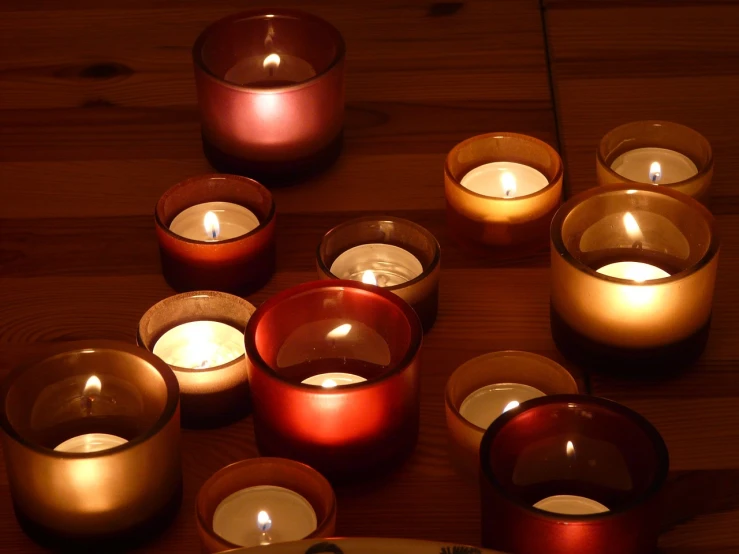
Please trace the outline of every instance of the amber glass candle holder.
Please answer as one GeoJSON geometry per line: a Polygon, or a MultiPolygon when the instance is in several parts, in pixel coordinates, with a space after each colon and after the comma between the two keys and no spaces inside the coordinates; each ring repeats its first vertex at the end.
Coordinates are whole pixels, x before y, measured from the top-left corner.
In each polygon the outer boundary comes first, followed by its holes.
{"type": "Polygon", "coordinates": [[[684,193],[705,203],[708,199],[708,194],[713,174],[714,165],[711,145],[703,135],[684,125],[666,121],[638,121],[622,125],[608,132],[601,140],[596,155],[596,172],[598,185],[623,183],[628,184],[641,183],[654,184],[684,193]]]}
{"type": "MultiPolygon", "coordinates": [[[[199,536],[205,553],[214,553],[234,549],[240,546],[227,540],[214,530],[214,517],[218,508],[226,498],[245,489],[257,487],[261,489],[279,487],[298,494],[309,503],[316,516],[316,529],[302,538],[329,537],[334,535],[336,522],[336,498],[330,483],[319,473],[307,465],[286,459],[264,457],[239,461],[219,470],[205,482],[198,493],[196,500],[196,518],[199,536]]],[[[233,509],[241,514],[241,524],[246,527],[252,522],[257,526],[258,510],[270,507],[265,505],[250,511],[251,506],[243,505],[233,509]]],[[[273,529],[266,530],[264,544],[280,541],[279,530],[271,536],[273,529]]],[[[279,526],[280,513],[268,513],[270,525],[279,526]]]]}
{"type": "Polygon", "coordinates": [[[204,152],[209,161],[218,171],[245,175],[269,184],[278,184],[306,177],[327,167],[339,155],[344,114],[344,67],[345,45],[340,32],[329,23],[311,14],[291,9],[261,9],[232,15],[215,22],[204,30],[193,45],[193,57],[201,118],[204,152]]]}
{"type": "Polygon", "coordinates": [[[522,256],[545,247],[550,222],[560,203],[562,192],[563,170],[561,158],[551,146],[530,136],[512,133],[491,133],[470,138],[455,146],[447,156],[444,174],[448,224],[452,234],[460,244],[471,250],[506,258],[522,256]],[[489,178],[495,181],[485,188],[492,194],[500,189],[498,197],[474,191],[461,183],[469,173],[487,164],[497,164],[499,172],[489,178]],[[531,172],[541,181],[536,185],[532,184],[531,172]]]}
{"type": "Polygon", "coordinates": [[[386,469],[404,459],[415,447],[419,423],[419,373],[422,330],[418,317],[409,305],[397,296],[378,287],[352,281],[336,280],[307,283],[279,293],[259,307],[249,322],[246,333],[246,349],[257,445],[262,455],[286,457],[306,463],[334,479],[355,479],[386,469]]]}
{"type": "Polygon", "coordinates": [[[256,181],[233,175],[210,174],[193,177],[179,183],[166,191],[157,204],[155,214],[155,224],[160,249],[163,274],[169,285],[177,291],[208,289],[245,295],[256,291],[269,281],[275,269],[275,207],[271,193],[256,181]],[[177,216],[187,209],[211,203],[229,203],[251,212],[258,222],[257,226],[244,234],[222,240],[208,240],[205,230],[210,222],[203,217],[203,240],[195,240],[174,232],[170,227],[177,216]]]}
{"type": "Polygon", "coordinates": [[[85,543],[92,551],[101,551],[147,536],[163,527],[178,509],[181,497],[180,434],[178,383],[170,368],[155,356],[135,346],[112,341],[68,342],[50,357],[17,369],[6,378],[2,386],[0,422],[3,448],[12,499],[19,524],[35,539],[50,546],[67,548],[85,543]]]}
{"type": "Polygon", "coordinates": [[[684,194],[662,187],[635,184],[597,187],[575,196],[562,206],[553,221],[551,231],[551,324],[553,337],[559,349],[568,357],[595,369],[662,371],[672,371],[691,363],[703,352],[708,335],[719,248],[712,215],[702,204],[684,194]]]}
{"type": "Polygon", "coordinates": [[[609,554],[613,553],[648,554],[655,552],[660,527],[661,507],[660,492],[667,476],[669,464],[667,449],[660,435],[646,419],[627,408],[611,401],[593,397],[574,395],[557,395],[529,400],[497,419],[485,433],[480,450],[481,474],[482,546],[520,554],[609,554]]]}
{"type": "Polygon", "coordinates": [[[479,459],[480,443],[487,426],[481,427],[464,417],[460,411],[464,402],[475,392],[497,384],[499,391],[489,391],[486,396],[488,405],[493,409],[499,404],[504,407],[494,417],[536,395],[573,394],[578,393],[578,386],[571,374],[563,367],[550,359],[536,354],[518,351],[499,351],[485,354],[469,360],[457,368],[448,380],[445,391],[445,408],[451,461],[462,476],[477,480],[479,475],[479,459]]]}
{"type": "Polygon", "coordinates": [[[191,428],[211,428],[231,423],[246,416],[249,411],[249,389],[245,355],[243,347],[243,333],[255,307],[244,299],[229,294],[212,291],[195,291],[169,297],[152,306],[140,320],[136,339],[139,345],[157,354],[164,352],[163,358],[175,373],[179,383],[183,426],[191,428]],[[169,332],[179,328],[182,332],[169,340],[169,347],[158,343],[169,332]],[[198,322],[189,329],[181,326],[198,322]],[[238,351],[234,346],[238,335],[238,351]]]}
{"type": "Polygon", "coordinates": [[[317,265],[319,277],[323,279],[348,279],[377,284],[394,293],[411,305],[419,316],[425,331],[429,330],[435,322],[438,306],[438,287],[440,271],[440,247],[434,236],[423,227],[405,219],[389,216],[381,217],[363,217],[348,221],[330,230],[323,238],[317,250],[317,265]],[[335,264],[339,257],[351,249],[356,249],[356,255],[349,255],[345,263],[335,264]],[[410,267],[405,262],[408,252],[416,260],[411,259],[415,267],[410,267]],[[379,279],[385,279],[387,284],[383,284],[379,279]]]}

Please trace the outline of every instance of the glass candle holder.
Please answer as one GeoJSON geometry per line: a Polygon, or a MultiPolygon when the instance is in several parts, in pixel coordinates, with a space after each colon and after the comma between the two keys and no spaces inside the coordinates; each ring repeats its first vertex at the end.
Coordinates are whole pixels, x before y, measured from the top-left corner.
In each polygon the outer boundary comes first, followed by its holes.
{"type": "Polygon", "coordinates": [[[333,479],[354,479],[386,469],[404,459],[415,447],[419,423],[419,374],[422,331],[419,319],[410,306],[397,296],[378,287],[352,281],[336,280],[307,283],[281,292],[259,307],[249,322],[245,336],[249,379],[252,395],[256,441],[261,454],[291,458],[308,464],[333,479]]]}
{"type": "Polygon", "coordinates": [[[610,131],[602,138],[596,153],[596,176],[599,185],[644,183],[656,185],[678,191],[705,202],[707,198],[714,167],[711,145],[703,135],[684,125],[666,121],[638,121],[622,125],[610,131]]]}
{"type": "Polygon", "coordinates": [[[344,67],[345,43],[339,31],[329,23],[311,14],[291,9],[261,9],[232,15],[217,21],[204,30],[193,45],[193,57],[201,120],[204,152],[209,161],[218,171],[246,175],[267,183],[277,184],[313,174],[327,167],[339,155],[344,114],[344,67]]]}
{"type": "Polygon", "coordinates": [[[638,414],[616,403],[599,398],[575,395],[556,395],[530,400],[498,418],[485,433],[480,448],[481,476],[482,546],[523,554],[573,554],[597,554],[616,553],[651,554],[656,550],[661,514],[660,492],[667,476],[669,463],[667,449],[660,435],[648,421],[638,414]]]}
{"type": "Polygon", "coordinates": [[[559,349],[568,357],[595,369],[671,371],[693,362],[703,351],[708,335],[719,248],[712,215],[702,204],[684,194],[662,187],[634,184],[597,187],[573,197],[556,213],[551,229],[551,324],[553,337],[559,349]]]}
{"type": "Polygon", "coordinates": [[[388,216],[381,217],[363,217],[348,221],[334,228],[325,234],[317,250],[317,264],[319,279],[348,279],[378,285],[394,293],[411,305],[421,320],[425,332],[435,323],[438,306],[438,287],[440,271],[440,247],[434,236],[423,227],[405,219],[388,216]]]}
{"type": "Polygon", "coordinates": [[[256,308],[249,302],[233,295],[212,291],[195,291],[169,297],[152,306],[140,320],[137,335],[138,344],[162,358],[173,370],[179,382],[183,426],[193,428],[211,428],[231,423],[246,416],[249,411],[249,390],[244,347],[244,329],[256,308]]]}
{"type": "Polygon", "coordinates": [[[562,192],[563,168],[561,158],[551,146],[533,137],[512,133],[491,133],[470,138],[455,146],[447,156],[444,173],[448,224],[452,234],[460,244],[473,250],[508,257],[525,255],[545,247],[550,222],[560,203],[562,192]]]}
{"type": "Polygon", "coordinates": [[[68,342],[50,357],[15,370],[5,379],[0,393],[2,442],[12,499],[19,524],[35,539],[50,546],[67,548],[83,544],[95,551],[107,551],[110,547],[145,537],[168,523],[179,507],[181,492],[179,397],[177,380],[168,366],[155,356],[135,346],[112,341],[68,342]]]}
{"type": "Polygon", "coordinates": [[[469,360],[457,368],[448,380],[445,391],[445,408],[451,460],[461,475],[475,480],[479,479],[479,457],[480,445],[484,432],[497,417],[528,399],[544,395],[565,394],[575,394],[579,391],[576,381],[565,368],[548,358],[532,353],[517,351],[499,351],[485,354],[469,360]]]}
{"type": "Polygon", "coordinates": [[[243,546],[253,546],[318,537],[329,537],[334,535],[336,522],[336,501],[333,489],[327,480],[311,467],[291,460],[267,457],[243,460],[230,465],[218,471],[203,484],[196,498],[196,517],[198,532],[205,553],[212,553],[225,551],[243,546]],[[223,535],[227,535],[238,542],[228,541],[223,535]]]}
{"type": "Polygon", "coordinates": [[[212,174],[193,177],[179,183],[166,191],[156,204],[155,221],[164,277],[171,287],[178,291],[208,289],[245,295],[256,291],[269,281],[275,269],[275,207],[271,193],[256,181],[239,176],[212,174]]]}

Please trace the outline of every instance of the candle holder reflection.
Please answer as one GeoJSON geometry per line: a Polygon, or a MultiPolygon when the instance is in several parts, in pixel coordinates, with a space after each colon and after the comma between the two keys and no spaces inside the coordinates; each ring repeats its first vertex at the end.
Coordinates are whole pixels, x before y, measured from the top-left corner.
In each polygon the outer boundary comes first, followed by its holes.
{"type": "Polygon", "coordinates": [[[0,417],[3,448],[14,507],[19,523],[32,538],[52,548],[61,546],[106,550],[112,543],[130,545],[157,532],[170,521],[179,506],[181,495],[181,474],[179,450],[178,382],[169,368],[155,356],[131,345],[109,341],[67,343],[46,359],[31,363],[12,372],[3,384],[1,400],[4,409],[0,417]]]}
{"type": "Polygon", "coordinates": [[[482,518],[482,545],[504,551],[531,554],[542,552],[553,554],[624,552],[636,554],[650,554],[655,551],[661,522],[661,490],[666,478],[669,466],[667,449],[660,435],[648,421],[631,410],[608,400],[581,395],[556,395],[529,400],[498,418],[485,433],[480,446],[482,518]]]}
{"type": "Polygon", "coordinates": [[[325,234],[317,250],[317,266],[319,279],[347,279],[381,287],[393,292],[412,306],[421,320],[425,331],[429,330],[435,322],[438,306],[438,285],[440,270],[440,248],[434,236],[426,229],[408,220],[389,216],[376,217],[370,216],[350,220],[335,227],[325,234]]]}
{"type": "Polygon", "coordinates": [[[559,349],[568,357],[593,369],[611,369],[623,372],[638,370],[655,371],[675,371],[692,363],[703,351],[708,335],[719,248],[713,218],[706,208],[691,198],[666,188],[649,185],[611,185],[592,189],[574,197],[563,206],[553,220],[551,232],[552,298],[551,317],[552,335],[559,349]]]}

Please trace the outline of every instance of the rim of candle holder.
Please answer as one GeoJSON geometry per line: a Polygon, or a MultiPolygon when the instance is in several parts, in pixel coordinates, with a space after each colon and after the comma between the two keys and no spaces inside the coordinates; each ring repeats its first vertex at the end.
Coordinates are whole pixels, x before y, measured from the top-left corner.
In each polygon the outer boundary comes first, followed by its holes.
{"type": "MultiPolygon", "coordinates": [[[[690,127],[679,123],[663,120],[645,120],[641,121],[633,121],[622,124],[610,130],[602,137],[596,150],[596,159],[598,164],[610,175],[615,179],[623,183],[634,184],[650,184],[635,181],[623,176],[611,168],[611,165],[606,161],[611,152],[604,152],[605,142],[613,136],[619,134],[633,126],[667,127],[686,132],[692,136],[692,140],[700,143],[707,150],[708,158],[705,164],[696,164],[699,172],[687,179],[666,184],[655,183],[657,186],[671,188],[682,187],[702,179],[708,174],[713,171],[714,165],[713,151],[710,143],[701,133],[690,127]]],[[[654,148],[664,148],[655,143],[654,148]]],[[[691,157],[686,155],[694,163],[696,162],[691,157]]]]}
{"type": "Polygon", "coordinates": [[[101,458],[114,455],[142,444],[158,434],[169,422],[176,412],[179,405],[179,385],[175,374],[167,364],[147,350],[138,346],[122,342],[102,339],[90,341],[73,341],[60,344],[57,351],[16,368],[7,375],[0,389],[0,406],[4,406],[0,413],[0,426],[9,437],[28,448],[47,456],[60,458],[81,459],[101,458]],[[166,389],[167,399],[160,415],[149,429],[128,441],[115,447],[93,452],[75,452],[59,451],[42,446],[35,442],[28,440],[15,429],[8,419],[5,407],[11,388],[18,377],[40,364],[48,363],[58,358],[81,354],[91,350],[124,352],[129,355],[141,358],[154,368],[163,380],[166,389]]]}
{"type": "Polygon", "coordinates": [[[500,415],[484,433],[480,447],[480,474],[507,500],[529,512],[543,518],[555,521],[587,522],[610,519],[627,512],[642,504],[659,493],[667,478],[669,470],[669,452],[662,436],[652,424],[641,414],[616,402],[600,397],[577,394],[543,396],[522,402],[519,406],[500,415]],[[657,462],[655,474],[649,486],[642,494],[618,507],[602,513],[579,515],[557,513],[537,508],[508,493],[495,476],[491,468],[491,444],[499,432],[510,422],[530,410],[551,404],[594,405],[606,409],[628,419],[645,434],[653,445],[657,462]]]}
{"type": "Polygon", "coordinates": [[[287,92],[300,89],[310,85],[327,74],[344,60],[346,52],[346,46],[343,36],[337,28],[326,20],[308,12],[296,9],[277,8],[275,9],[257,9],[244,11],[224,17],[209,24],[198,36],[192,48],[192,56],[194,64],[208,77],[221,84],[235,90],[260,94],[287,92]],[[213,35],[217,34],[220,28],[241,19],[264,19],[269,15],[300,20],[309,20],[325,27],[327,32],[331,33],[336,44],[336,54],[330,63],[323,69],[308,79],[292,84],[265,88],[240,85],[228,81],[212,72],[203,59],[203,47],[208,39],[213,35]]]}
{"type": "MultiPolygon", "coordinates": [[[[571,373],[563,366],[550,358],[531,352],[516,350],[506,350],[502,351],[490,352],[470,359],[458,366],[452,373],[447,381],[445,388],[444,396],[446,407],[450,409],[453,415],[466,427],[481,434],[485,434],[486,428],[480,427],[469,421],[460,413],[459,409],[464,399],[458,405],[452,400],[450,386],[454,377],[457,372],[469,364],[476,362],[482,358],[502,358],[513,355],[517,357],[525,358],[542,363],[550,367],[554,371],[560,374],[568,376],[577,391],[579,388],[577,383],[571,373]]],[[[497,384],[520,384],[531,386],[524,383],[510,381],[492,382],[481,386],[489,386],[497,384]]],[[[544,393],[544,397],[550,396],[554,395],[544,393]]]]}
{"type": "MultiPolygon", "coordinates": [[[[445,157],[444,174],[455,187],[472,196],[490,201],[512,203],[544,195],[560,182],[563,177],[563,163],[558,152],[546,142],[531,136],[512,132],[492,132],[471,137],[455,145],[445,157]],[[472,143],[498,137],[519,140],[525,142],[530,142],[544,149],[551,159],[555,160],[557,168],[552,178],[547,177],[548,183],[545,187],[530,194],[505,198],[485,195],[471,190],[461,184],[461,178],[457,179],[450,167],[450,161],[453,155],[472,143]]],[[[498,161],[509,161],[511,160],[491,159],[482,162],[475,167],[498,161]]]]}
{"type": "MultiPolygon", "coordinates": [[[[165,330],[147,340],[142,336],[142,328],[160,309],[166,309],[169,304],[176,304],[184,300],[203,296],[220,298],[238,304],[248,312],[247,323],[256,310],[256,307],[246,300],[238,296],[218,291],[201,290],[177,294],[165,298],[151,306],[140,319],[137,329],[137,343],[149,352],[153,353],[154,346],[166,332],[180,325],[202,320],[193,315],[194,319],[186,318],[177,319],[166,326],[165,330]]],[[[246,357],[246,352],[233,360],[220,365],[200,369],[183,367],[172,364],[166,364],[176,372],[201,374],[221,370],[243,362],[246,357]]],[[[231,321],[226,321],[222,318],[207,320],[226,324],[234,327],[231,321]]]]}
{"type": "Polygon", "coordinates": [[[423,337],[422,325],[418,316],[411,306],[395,294],[385,289],[355,281],[337,279],[335,280],[319,280],[301,284],[282,291],[268,299],[258,308],[250,319],[245,332],[245,348],[247,358],[252,365],[270,377],[291,386],[309,390],[316,394],[329,395],[340,395],[352,389],[374,387],[403,372],[411,363],[421,349],[423,337]],[[378,376],[361,382],[326,388],[295,381],[284,377],[264,360],[256,344],[256,329],[269,311],[286,299],[311,293],[318,290],[343,290],[348,288],[357,290],[369,295],[376,295],[391,303],[402,312],[410,327],[409,345],[406,352],[400,360],[378,376]]]}
{"type": "MultiPolygon", "coordinates": [[[[322,254],[322,248],[327,240],[333,236],[340,233],[349,227],[365,221],[382,223],[387,222],[410,226],[420,233],[433,246],[434,252],[432,260],[427,265],[423,264],[423,272],[416,277],[406,282],[388,287],[380,287],[388,291],[394,291],[412,286],[428,277],[440,265],[440,246],[435,236],[426,228],[408,219],[391,216],[363,216],[346,221],[334,227],[325,233],[316,249],[317,262],[320,270],[335,279],[340,280],[342,279],[334,274],[327,265],[322,254]]],[[[344,250],[342,253],[354,247],[369,244],[373,242],[361,242],[344,250]]],[[[394,243],[384,242],[380,244],[396,246],[394,243]]]]}
{"type": "MultiPolygon", "coordinates": [[[[197,175],[183,180],[166,190],[157,202],[155,209],[155,223],[163,232],[177,240],[189,243],[214,247],[235,243],[257,234],[269,225],[275,218],[276,208],[273,196],[267,188],[256,180],[250,178],[232,174],[209,173],[197,175]],[[188,238],[171,231],[170,226],[163,221],[162,213],[164,202],[180,189],[202,181],[209,181],[215,179],[226,181],[238,181],[254,188],[264,197],[270,201],[270,207],[264,218],[258,217],[259,225],[250,231],[232,238],[214,241],[197,240],[188,238]]],[[[251,207],[238,202],[232,202],[249,209],[251,207]]],[[[196,203],[182,209],[177,215],[188,208],[198,204],[196,203]]],[[[226,203],[226,200],[219,200],[226,203]]]]}
{"type": "MultiPolygon", "coordinates": [[[[335,493],[329,481],[320,473],[309,465],[294,460],[277,457],[258,457],[237,461],[219,469],[208,478],[199,489],[195,499],[195,506],[196,518],[200,528],[213,540],[227,547],[235,549],[242,549],[246,547],[231,542],[216,533],[213,528],[213,521],[206,521],[206,514],[204,492],[229,475],[243,470],[248,472],[253,466],[271,464],[274,469],[280,470],[286,467],[292,470],[301,472],[312,477],[317,485],[316,496],[325,496],[330,499],[330,506],[325,516],[317,522],[316,529],[303,539],[308,539],[322,536],[335,518],[337,510],[337,503],[335,493]]],[[[263,484],[250,486],[270,486],[268,482],[263,484]]],[[[316,510],[315,506],[306,498],[314,511],[316,510]]],[[[304,497],[306,496],[292,489],[288,489],[304,497]]],[[[231,495],[241,489],[231,491],[231,495]]],[[[229,496],[225,495],[221,501],[229,496]]]]}
{"type": "Polygon", "coordinates": [[[720,240],[717,234],[715,219],[710,211],[700,202],[694,198],[675,190],[655,185],[639,183],[631,184],[614,184],[597,186],[577,194],[562,205],[553,217],[550,229],[551,241],[558,255],[562,257],[568,264],[580,271],[600,280],[637,287],[646,287],[668,283],[675,282],[695,273],[707,265],[718,254],[720,246],[720,240]],[[595,196],[619,193],[631,194],[640,193],[667,196],[690,207],[698,216],[702,217],[709,229],[710,241],[706,247],[706,251],[700,259],[688,267],[667,277],[638,281],[620,278],[600,273],[585,264],[572,254],[566,246],[562,237],[562,230],[565,220],[575,207],[595,196]]]}

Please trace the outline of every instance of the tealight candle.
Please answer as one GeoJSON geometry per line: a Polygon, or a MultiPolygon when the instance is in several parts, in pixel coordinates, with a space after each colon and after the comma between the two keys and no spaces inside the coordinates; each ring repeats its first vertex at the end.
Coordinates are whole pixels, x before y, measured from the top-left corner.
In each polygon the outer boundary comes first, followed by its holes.
{"type": "Polygon", "coordinates": [[[477,167],[465,174],[460,183],[466,188],[484,196],[499,198],[512,198],[524,196],[537,192],[548,186],[549,182],[544,174],[530,166],[518,163],[508,162],[491,162],[477,167]]]}
{"type": "Polygon", "coordinates": [[[533,507],[542,510],[554,513],[570,515],[588,515],[608,512],[609,510],[606,506],[594,500],[585,497],[574,495],[554,495],[541,500],[534,504],[533,507]]]}
{"type": "Polygon", "coordinates": [[[55,451],[65,452],[84,453],[96,452],[110,449],[119,446],[128,442],[127,440],[119,436],[103,433],[87,433],[89,434],[79,435],[66,440],[54,448],[55,451]]]}
{"type": "Polygon", "coordinates": [[[616,158],[611,165],[612,169],[620,175],[631,181],[664,185],[671,184],[690,179],[698,173],[698,169],[692,160],[679,152],[663,148],[638,148],[627,151],[616,158]]]}
{"type": "Polygon", "coordinates": [[[332,274],[339,278],[359,281],[384,287],[390,287],[405,283],[417,277],[423,273],[423,267],[420,261],[412,254],[406,250],[392,244],[372,243],[353,247],[340,254],[333,262],[330,270],[332,274]]]}
{"type": "Polygon", "coordinates": [[[178,214],[172,221],[169,227],[172,232],[189,239],[210,242],[227,240],[247,234],[259,226],[259,220],[253,212],[244,206],[228,202],[206,202],[187,208],[178,214]]]}
{"type": "Polygon", "coordinates": [[[333,372],[331,373],[324,373],[307,378],[302,381],[303,384],[318,386],[325,388],[330,388],[358,383],[366,381],[366,378],[354,374],[339,372],[333,372]]]}
{"type": "Polygon", "coordinates": [[[167,331],[155,342],[152,352],[170,365],[184,368],[197,369],[216,367],[230,362],[244,355],[243,333],[230,325],[215,321],[192,321],[177,326],[167,331]]]}
{"type": "Polygon", "coordinates": [[[485,429],[501,414],[511,409],[518,407],[521,402],[544,395],[542,391],[530,386],[516,383],[500,383],[491,385],[487,385],[471,393],[462,403],[458,412],[467,420],[478,427],[485,429]]]}

